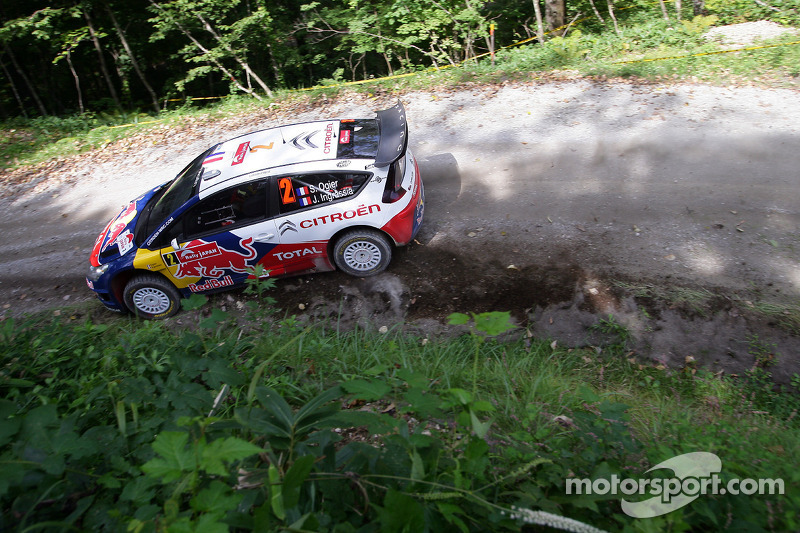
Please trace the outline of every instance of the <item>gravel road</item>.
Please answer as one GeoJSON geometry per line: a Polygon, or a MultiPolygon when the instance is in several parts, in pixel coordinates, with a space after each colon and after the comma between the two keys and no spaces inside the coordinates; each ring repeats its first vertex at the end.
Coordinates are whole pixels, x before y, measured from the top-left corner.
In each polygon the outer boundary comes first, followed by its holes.
{"type": "MultiPolygon", "coordinates": [[[[751,88],[592,82],[585,80],[534,82],[402,94],[410,125],[410,147],[418,158],[427,193],[426,219],[417,244],[398,252],[387,274],[361,281],[336,273],[281,281],[276,296],[287,309],[321,317],[341,312],[340,299],[347,301],[351,319],[389,325],[404,320],[425,334],[434,334],[449,312],[507,309],[534,333],[574,345],[603,345],[591,325],[611,314],[634,333],[636,352],[671,365],[681,365],[688,355],[715,369],[738,371],[751,365],[754,335],[781,354],[776,374],[785,378],[797,371],[798,337],[780,319],[797,306],[800,293],[800,194],[797,171],[800,166],[800,104],[796,91],[751,88]],[[753,313],[754,308],[776,311],[778,316],[753,313]]],[[[309,106],[279,108],[217,122],[199,120],[170,128],[162,126],[65,162],[21,187],[2,182],[0,236],[0,305],[6,317],[91,299],[83,279],[93,239],[119,207],[143,191],[170,178],[198,152],[222,138],[282,123],[330,117],[365,116],[391,104],[394,96],[350,96],[309,106]]],[[[219,298],[223,303],[241,297],[236,293],[219,298]]]]}

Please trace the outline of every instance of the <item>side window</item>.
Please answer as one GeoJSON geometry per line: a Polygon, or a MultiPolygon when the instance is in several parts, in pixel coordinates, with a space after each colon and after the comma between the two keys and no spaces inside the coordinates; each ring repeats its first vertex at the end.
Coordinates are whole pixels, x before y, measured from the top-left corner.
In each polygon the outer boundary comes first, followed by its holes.
{"type": "Polygon", "coordinates": [[[280,214],[290,213],[298,210],[323,205],[341,199],[355,196],[359,191],[371,178],[371,174],[363,173],[319,173],[282,177],[278,178],[278,190],[280,198],[280,214]]]}
{"type": "Polygon", "coordinates": [[[245,225],[251,224],[266,218],[267,210],[267,180],[249,183],[216,193],[201,201],[186,213],[183,227],[187,239],[202,234],[224,231],[245,225]]]}

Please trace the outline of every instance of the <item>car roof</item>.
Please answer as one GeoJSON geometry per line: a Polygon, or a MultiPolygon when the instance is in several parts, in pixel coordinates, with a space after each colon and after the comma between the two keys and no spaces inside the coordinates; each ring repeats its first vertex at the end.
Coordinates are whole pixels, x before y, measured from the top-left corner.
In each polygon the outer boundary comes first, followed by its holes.
{"type": "Polygon", "coordinates": [[[341,120],[325,120],[304,123],[280,126],[250,133],[224,142],[218,145],[207,155],[203,164],[204,171],[198,192],[233,178],[261,170],[314,161],[337,160],[337,147],[341,120]]]}

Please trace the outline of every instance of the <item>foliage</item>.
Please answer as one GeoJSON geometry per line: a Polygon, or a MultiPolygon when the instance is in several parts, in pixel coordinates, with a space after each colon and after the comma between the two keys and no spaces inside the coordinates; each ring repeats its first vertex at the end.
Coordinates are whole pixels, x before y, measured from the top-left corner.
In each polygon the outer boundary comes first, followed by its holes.
{"type": "Polygon", "coordinates": [[[772,0],[768,2],[756,2],[749,0],[705,0],[705,8],[711,14],[718,16],[722,23],[729,24],[763,20],[772,20],[785,24],[797,24],[800,20],[798,10],[800,3],[796,0],[772,0]]]}
{"type": "MultiPolygon", "coordinates": [[[[3,530],[54,529],[155,531],[304,530],[331,531],[518,530],[520,523],[549,524],[568,530],[643,528],[676,530],[716,528],[718,517],[778,530],[796,528],[800,479],[788,466],[797,454],[800,424],[785,408],[799,405],[795,391],[767,391],[758,383],[725,379],[702,372],[670,371],[635,364],[614,354],[601,359],[592,351],[560,350],[545,342],[497,341],[492,338],[510,328],[508,313],[454,314],[451,321],[469,326],[469,335],[447,341],[424,342],[397,334],[370,334],[300,326],[295,318],[277,321],[251,311],[242,319],[199,297],[186,302],[183,318],[200,326],[183,330],[167,324],[121,319],[105,325],[66,320],[47,323],[0,321],[3,400],[0,405],[0,499],[3,530]],[[719,453],[727,477],[782,477],[786,483],[785,496],[706,496],[667,516],[637,522],[621,514],[615,498],[564,494],[568,477],[638,476],[654,464],[688,450],[719,453]],[[217,313],[229,327],[202,323],[217,313]]],[[[754,337],[751,348],[765,362],[771,349],[754,337]]]]}
{"type": "MultiPolygon", "coordinates": [[[[717,21],[722,24],[750,20],[773,20],[783,24],[799,25],[800,0],[773,0],[769,2],[706,0],[707,16],[694,16],[690,2],[685,2],[680,17],[673,9],[665,21],[657,3],[644,0],[616,0],[612,3],[583,0],[566,1],[568,28],[550,28],[543,47],[527,40],[537,35],[533,3],[477,0],[348,0],[275,1],[167,0],[85,0],[79,3],[62,0],[47,3],[11,0],[0,7],[0,65],[4,77],[0,85],[0,117],[70,114],[83,111],[102,112],[148,108],[156,112],[173,100],[183,100],[190,96],[215,98],[237,94],[271,98],[274,88],[291,89],[342,80],[365,80],[430,68],[453,67],[489,56],[489,24],[495,24],[496,48],[507,61],[513,55],[528,69],[572,68],[582,62],[608,59],[611,51],[616,59],[642,49],[645,53],[674,48],[700,47],[699,33],[717,21]],[[515,44],[527,41],[524,52],[515,44]]],[[[495,71],[498,76],[514,75],[512,70],[495,71]]]]}

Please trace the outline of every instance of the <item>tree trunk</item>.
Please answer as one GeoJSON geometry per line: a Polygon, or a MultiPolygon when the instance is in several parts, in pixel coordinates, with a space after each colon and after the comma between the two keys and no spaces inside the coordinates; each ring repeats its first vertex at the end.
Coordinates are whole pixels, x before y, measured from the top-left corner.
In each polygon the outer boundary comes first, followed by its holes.
{"type": "Polygon", "coordinates": [[[89,30],[89,34],[98,55],[101,72],[106,82],[110,94],[117,108],[121,108],[121,104],[116,90],[109,74],[106,63],[104,53],[90,16],[87,9],[81,9],[81,11],[87,24],[89,30]]]}
{"type": "Polygon", "coordinates": [[[42,116],[48,116],[48,113],[36,90],[25,73],[20,67],[11,49],[6,42],[4,44],[3,49],[10,59],[15,69],[22,79],[32,96],[37,105],[42,116]]]}
{"type": "Polygon", "coordinates": [[[271,65],[275,77],[276,83],[282,83],[283,79],[283,75],[276,61],[275,56],[273,52],[272,46],[270,43],[266,43],[266,46],[269,52],[271,65]]]}
{"type": "Polygon", "coordinates": [[[391,59],[388,53],[385,52],[382,54],[387,65],[388,73],[389,77],[390,76],[394,75],[393,69],[391,63],[391,59]]]}
{"type": "Polygon", "coordinates": [[[120,41],[123,47],[127,53],[130,59],[135,72],[151,97],[152,106],[157,114],[160,110],[157,95],[146,79],[136,59],[124,33],[109,5],[105,2],[105,6],[120,41]]]}
{"type": "Polygon", "coordinates": [[[540,5],[538,0],[532,0],[536,20],[537,28],[537,38],[540,44],[544,44],[544,28],[542,14],[540,5]]]}
{"type": "Polygon", "coordinates": [[[68,64],[70,70],[73,76],[77,92],[80,113],[83,114],[85,111],[80,84],[79,77],[75,69],[71,60],[71,52],[67,51],[65,58],[68,64]]]}
{"type": "Polygon", "coordinates": [[[566,25],[566,15],[565,0],[545,0],[545,17],[550,31],[560,28],[566,25]]]}
{"type": "Polygon", "coordinates": [[[16,100],[20,108],[22,114],[24,118],[28,118],[28,115],[26,111],[22,100],[13,79],[4,62],[0,60],[0,66],[8,79],[13,93],[16,100]]]}
{"type": "Polygon", "coordinates": [[[262,79],[254,72],[253,72],[248,63],[240,58],[233,50],[212,27],[199,12],[195,13],[197,17],[203,24],[205,28],[215,39],[220,44],[229,52],[234,60],[244,69],[248,76],[251,76],[261,87],[269,97],[273,96],[272,92],[262,79]]]}
{"type": "Polygon", "coordinates": [[[707,12],[705,8],[705,0],[693,0],[693,12],[694,16],[707,15],[707,12]]]}
{"type": "Polygon", "coordinates": [[[594,0],[589,0],[591,5],[591,7],[595,15],[600,21],[601,23],[605,24],[605,21],[599,12],[595,4],[594,0]]]}
{"type": "Polygon", "coordinates": [[[675,0],[675,7],[677,15],[677,19],[678,21],[682,20],[682,0],[675,0]]]}
{"type": "Polygon", "coordinates": [[[669,18],[666,6],[664,2],[664,0],[659,0],[659,2],[663,16],[665,20],[669,21],[669,18]]]}
{"type": "Polygon", "coordinates": [[[617,34],[617,35],[621,35],[621,33],[618,26],[617,20],[614,13],[614,9],[613,0],[607,0],[607,3],[609,14],[613,22],[614,27],[617,34]]]}

